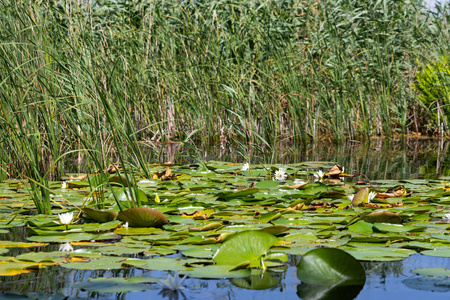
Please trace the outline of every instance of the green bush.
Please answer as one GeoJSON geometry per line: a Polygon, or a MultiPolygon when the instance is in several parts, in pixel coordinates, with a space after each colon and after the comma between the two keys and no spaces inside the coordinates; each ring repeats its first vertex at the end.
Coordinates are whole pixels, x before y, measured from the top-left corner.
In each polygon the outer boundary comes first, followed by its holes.
{"type": "Polygon", "coordinates": [[[414,85],[414,88],[420,93],[419,97],[423,104],[429,109],[432,116],[432,126],[437,126],[437,130],[441,133],[449,134],[450,114],[450,56],[441,56],[437,61],[431,62],[423,67],[422,70],[417,73],[416,77],[417,81],[414,85]]]}

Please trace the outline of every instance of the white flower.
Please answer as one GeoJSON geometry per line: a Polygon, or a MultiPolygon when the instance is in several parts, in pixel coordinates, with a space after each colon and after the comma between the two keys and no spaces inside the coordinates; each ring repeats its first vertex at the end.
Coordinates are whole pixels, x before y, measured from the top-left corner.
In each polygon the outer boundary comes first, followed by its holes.
{"type": "Polygon", "coordinates": [[[123,229],[124,228],[128,228],[128,222],[126,222],[122,224],[123,229]]]}
{"type": "MultiPolygon", "coordinates": [[[[342,167],[342,169],[340,175],[343,174],[344,174],[345,171],[345,167],[342,167]]],[[[338,177],[343,181],[345,180],[345,177],[340,177],[342,176],[338,177]]]]}
{"type": "Polygon", "coordinates": [[[242,167],[241,171],[247,171],[249,168],[249,163],[245,163],[242,167]]]}
{"type": "Polygon", "coordinates": [[[63,251],[61,252],[68,251],[73,251],[74,249],[70,243],[69,242],[67,243],[60,244],[59,249],[59,251],[63,251]]]}
{"type": "Polygon", "coordinates": [[[67,184],[64,180],[61,187],[61,189],[66,189],[67,185],[67,184]]]}
{"type": "Polygon", "coordinates": [[[368,194],[368,202],[366,203],[370,203],[370,201],[374,199],[376,197],[377,193],[372,191],[368,194]]]}
{"type": "Polygon", "coordinates": [[[306,182],[302,180],[297,178],[298,179],[295,179],[293,183],[295,184],[293,185],[301,185],[306,183],[306,182]]]}
{"type": "Polygon", "coordinates": [[[355,196],[354,194],[350,195],[349,194],[348,198],[350,201],[354,201],[353,200],[355,196]]]}
{"type": "Polygon", "coordinates": [[[275,172],[275,180],[279,181],[283,181],[287,178],[287,174],[285,173],[285,169],[283,168],[281,168],[275,172]]]}
{"type": "Polygon", "coordinates": [[[447,221],[450,221],[450,213],[446,214],[445,213],[445,217],[443,219],[447,221]]]}
{"type": "Polygon", "coordinates": [[[181,285],[186,278],[187,275],[184,275],[184,277],[180,279],[180,278],[177,272],[173,277],[171,274],[168,274],[168,276],[166,280],[162,280],[158,282],[158,286],[159,284],[161,286],[163,290],[167,290],[176,291],[184,289],[185,287],[181,285]]]}
{"type": "Polygon", "coordinates": [[[69,213],[59,214],[58,215],[60,220],[60,224],[67,225],[71,224],[73,217],[73,212],[67,212],[69,213]]]}
{"type": "Polygon", "coordinates": [[[314,182],[321,181],[322,183],[323,179],[323,178],[325,174],[322,170],[319,170],[318,172],[314,174],[314,182]]]}

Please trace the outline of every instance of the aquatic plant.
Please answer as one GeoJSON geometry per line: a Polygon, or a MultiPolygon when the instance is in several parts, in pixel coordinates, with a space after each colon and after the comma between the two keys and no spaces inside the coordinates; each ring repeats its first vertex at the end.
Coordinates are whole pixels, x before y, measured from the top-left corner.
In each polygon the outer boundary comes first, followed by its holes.
{"type": "Polygon", "coordinates": [[[68,230],[68,224],[69,226],[72,222],[73,218],[73,212],[66,212],[68,213],[58,214],[58,216],[60,221],[60,225],[61,224],[66,226],[66,230],[68,230]]]}
{"type": "Polygon", "coordinates": [[[181,278],[180,278],[178,273],[173,274],[175,275],[168,274],[168,275],[167,279],[159,281],[158,283],[162,288],[164,290],[179,291],[185,289],[185,288],[182,284],[185,279],[186,279],[187,275],[185,275],[181,278]]]}

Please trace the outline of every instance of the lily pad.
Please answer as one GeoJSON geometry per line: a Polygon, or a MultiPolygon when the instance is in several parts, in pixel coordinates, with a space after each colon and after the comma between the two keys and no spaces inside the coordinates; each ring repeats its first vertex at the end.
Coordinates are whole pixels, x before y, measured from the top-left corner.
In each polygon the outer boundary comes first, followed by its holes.
{"type": "Polygon", "coordinates": [[[232,284],[241,288],[243,288],[253,290],[264,290],[275,286],[278,284],[278,280],[274,278],[269,274],[266,271],[265,273],[256,275],[252,275],[248,278],[235,278],[230,280],[232,284]]]}
{"type": "Polygon", "coordinates": [[[103,223],[109,222],[114,220],[118,217],[118,213],[112,211],[108,211],[96,210],[89,208],[83,208],[83,213],[85,214],[90,218],[98,222],[103,223]]]}
{"type": "Polygon", "coordinates": [[[146,207],[136,207],[123,211],[119,214],[117,218],[122,221],[127,222],[130,227],[154,227],[158,228],[168,223],[167,218],[160,212],[158,210],[146,207]]]}
{"type": "Polygon", "coordinates": [[[71,287],[78,288],[84,290],[93,292],[106,293],[117,293],[137,291],[141,291],[146,290],[151,288],[151,286],[144,283],[155,283],[160,281],[161,279],[156,278],[152,277],[140,277],[132,277],[128,279],[122,278],[89,278],[87,282],[80,282],[76,283],[71,287]]]}
{"type": "Polygon", "coordinates": [[[250,276],[251,270],[247,268],[247,269],[230,270],[230,265],[206,265],[208,266],[198,267],[193,269],[189,271],[181,271],[180,273],[189,275],[189,277],[217,279],[230,278],[241,278],[250,276]]]}
{"type": "Polygon", "coordinates": [[[393,212],[385,210],[379,210],[366,215],[363,219],[364,221],[370,223],[385,223],[400,224],[402,223],[402,219],[400,216],[393,212]]]}
{"type": "Polygon", "coordinates": [[[366,278],[364,269],[360,263],[352,256],[344,251],[332,248],[319,248],[310,251],[303,256],[297,266],[297,277],[303,282],[307,284],[320,285],[332,285],[336,284],[355,285],[360,285],[364,284],[366,278]]]}
{"type": "Polygon", "coordinates": [[[413,273],[424,276],[443,277],[449,277],[450,279],[450,269],[440,268],[422,268],[418,269],[415,269],[411,271],[413,273]]]}
{"type": "Polygon", "coordinates": [[[273,235],[269,233],[261,231],[255,231],[245,231],[237,233],[223,243],[223,245],[218,249],[213,258],[216,263],[220,265],[230,265],[234,266],[242,263],[248,261],[250,262],[250,267],[255,267],[260,265],[260,260],[262,255],[266,254],[270,247],[277,243],[278,239],[273,235]]]}

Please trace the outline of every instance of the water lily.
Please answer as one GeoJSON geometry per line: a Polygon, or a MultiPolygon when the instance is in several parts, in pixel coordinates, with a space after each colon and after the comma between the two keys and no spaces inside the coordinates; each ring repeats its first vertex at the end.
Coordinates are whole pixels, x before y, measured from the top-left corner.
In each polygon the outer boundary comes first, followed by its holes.
{"type": "Polygon", "coordinates": [[[448,222],[450,222],[450,213],[446,214],[445,213],[445,217],[443,219],[447,221],[448,222]]]}
{"type": "Polygon", "coordinates": [[[185,289],[185,287],[181,285],[186,278],[188,276],[186,275],[180,279],[180,278],[177,272],[175,275],[168,274],[168,275],[167,279],[159,281],[158,283],[162,288],[164,290],[178,291],[180,290],[185,289]]]}
{"type": "Polygon", "coordinates": [[[355,196],[354,194],[350,195],[349,194],[348,198],[350,201],[354,201],[353,200],[355,196]]]}
{"type": "Polygon", "coordinates": [[[242,167],[241,171],[247,171],[249,168],[249,163],[245,163],[242,167]]]}
{"type": "Polygon", "coordinates": [[[65,181],[63,182],[62,183],[61,189],[66,189],[67,185],[67,184],[65,181]]]}
{"type": "Polygon", "coordinates": [[[368,202],[366,203],[370,203],[370,201],[374,199],[376,197],[377,193],[372,191],[368,194],[368,202]]]}
{"type": "Polygon", "coordinates": [[[128,222],[126,222],[122,224],[122,228],[128,228],[128,222]]]}
{"type": "Polygon", "coordinates": [[[278,169],[280,170],[275,171],[275,176],[274,174],[275,180],[279,181],[283,181],[287,178],[287,174],[285,173],[285,169],[283,168],[278,169]]]}
{"type": "Polygon", "coordinates": [[[69,213],[59,214],[58,215],[60,220],[60,224],[64,225],[66,226],[66,230],[68,230],[68,225],[71,224],[73,217],[73,212],[67,212],[69,213]]]}
{"type": "Polygon", "coordinates": [[[314,182],[321,181],[319,182],[323,182],[324,177],[325,173],[321,170],[318,171],[318,172],[314,174],[314,182]]]}
{"type": "Polygon", "coordinates": [[[67,243],[60,244],[59,249],[59,251],[65,252],[66,251],[73,251],[74,249],[72,245],[69,242],[67,243]]]}

